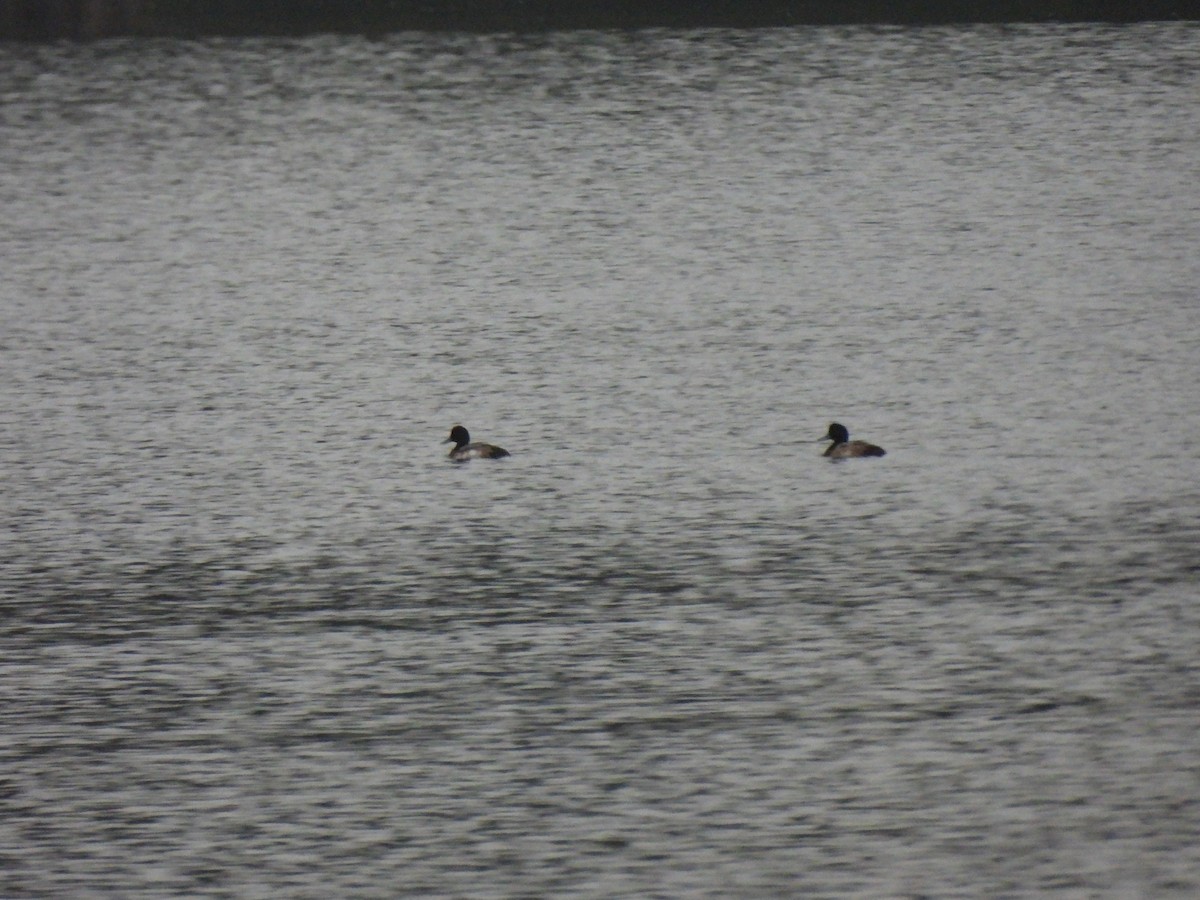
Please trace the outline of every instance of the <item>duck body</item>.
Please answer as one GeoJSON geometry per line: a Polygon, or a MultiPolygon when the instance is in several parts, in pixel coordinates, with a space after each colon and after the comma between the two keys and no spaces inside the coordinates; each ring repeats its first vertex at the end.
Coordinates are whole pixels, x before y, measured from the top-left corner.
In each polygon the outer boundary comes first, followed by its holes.
{"type": "Polygon", "coordinates": [[[456,462],[462,462],[474,459],[496,459],[510,456],[509,452],[502,448],[491,444],[480,442],[471,443],[469,433],[466,428],[460,425],[456,425],[452,429],[449,436],[445,442],[452,442],[456,446],[449,451],[449,459],[456,462]]]}
{"type": "Polygon", "coordinates": [[[843,459],[863,457],[882,457],[887,453],[884,449],[876,445],[860,440],[849,441],[849,432],[842,424],[833,423],[829,426],[828,433],[820,440],[829,440],[833,442],[824,452],[823,457],[834,459],[843,459]]]}

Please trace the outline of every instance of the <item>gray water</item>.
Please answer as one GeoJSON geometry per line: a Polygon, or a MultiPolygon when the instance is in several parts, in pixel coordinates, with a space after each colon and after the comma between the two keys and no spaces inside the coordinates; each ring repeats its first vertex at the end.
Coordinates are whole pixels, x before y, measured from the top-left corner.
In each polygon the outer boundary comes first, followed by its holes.
{"type": "Polygon", "coordinates": [[[1200,24],[1146,26],[582,33],[533,38],[441,36],[0,47],[0,896],[1191,897],[1200,893],[1200,253],[1200,24]],[[889,450],[883,460],[826,461],[816,440],[833,420],[889,450]],[[440,442],[459,421],[513,456],[455,466],[440,442]]]}

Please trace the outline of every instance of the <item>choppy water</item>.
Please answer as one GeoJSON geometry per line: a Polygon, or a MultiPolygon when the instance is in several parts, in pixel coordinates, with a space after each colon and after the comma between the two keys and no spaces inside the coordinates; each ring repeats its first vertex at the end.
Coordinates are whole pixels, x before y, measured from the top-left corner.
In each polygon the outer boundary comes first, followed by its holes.
{"type": "Polygon", "coordinates": [[[0,554],[0,892],[2,896],[804,896],[1195,896],[1200,890],[1200,461],[1200,104],[1200,26],[874,29],[309,40],[0,48],[0,554]],[[814,441],[833,419],[889,449],[885,459],[829,464],[814,441]],[[448,464],[441,440],[456,421],[514,452],[501,463],[448,464]]]}

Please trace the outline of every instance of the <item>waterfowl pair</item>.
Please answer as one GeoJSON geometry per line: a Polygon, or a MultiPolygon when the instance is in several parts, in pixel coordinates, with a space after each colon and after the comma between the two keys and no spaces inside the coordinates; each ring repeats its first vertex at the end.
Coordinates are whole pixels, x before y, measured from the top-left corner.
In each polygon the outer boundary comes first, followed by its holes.
{"type": "Polygon", "coordinates": [[[509,452],[503,448],[490,444],[481,442],[471,443],[468,430],[460,425],[455,425],[446,441],[455,443],[455,447],[450,450],[449,455],[450,459],[457,462],[466,461],[472,459],[496,459],[509,456],[509,452]]]}
{"type": "Polygon", "coordinates": [[[841,459],[861,457],[882,457],[887,452],[879,446],[860,440],[850,441],[848,429],[839,423],[831,423],[826,435],[818,440],[829,440],[833,442],[822,455],[832,459],[841,459]]]}
{"type": "MultiPolygon", "coordinates": [[[[839,423],[831,423],[826,435],[818,440],[829,440],[833,442],[823,454],[826,458],[837,459],[864,457],[882,457],[887,453],[882,447],[860,440],[850,441],[847,428],[839,423]]],[[[454,443],[455,447],[450,450],[449,459],[459,462],[474,459],[496,459],[510,456],[508,451],[498,446],[482,442],[471,443],[469,431],[463,426],[455,425],[446,441],[454,443]]]]}

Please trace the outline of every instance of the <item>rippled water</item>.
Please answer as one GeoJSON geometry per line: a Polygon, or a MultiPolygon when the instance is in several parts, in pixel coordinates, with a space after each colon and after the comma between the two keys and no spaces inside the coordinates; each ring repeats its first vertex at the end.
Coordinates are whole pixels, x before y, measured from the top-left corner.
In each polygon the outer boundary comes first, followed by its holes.
{"type": "Polygon", "coordinates": [[[1200,590],[1200,341],[1198,26],[579,33],[527,39],[458,36],[0,47],[0,466],[0,895],[17,896],[1195,896],[1200,890],[1200,590]],[[885,459],[829,464],[815,440],[834,419],[889,450],[885,459]],[[441,442],[456,421],[514,452],[507,461],[451,465],[441,442]]]}

